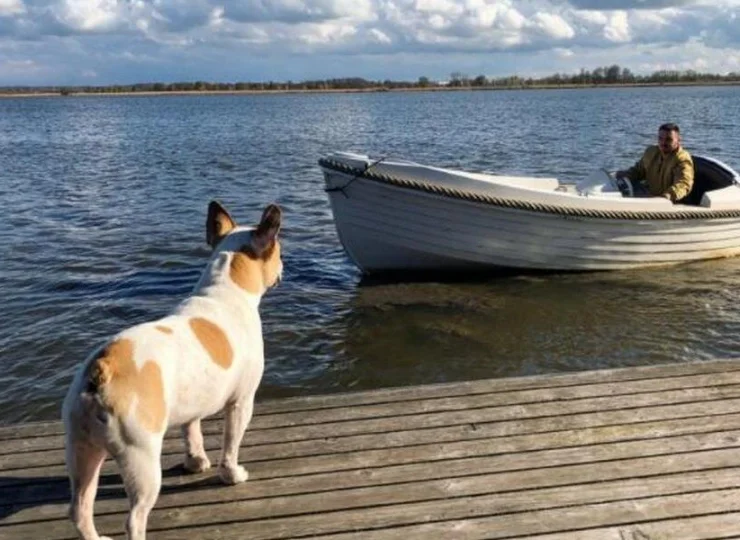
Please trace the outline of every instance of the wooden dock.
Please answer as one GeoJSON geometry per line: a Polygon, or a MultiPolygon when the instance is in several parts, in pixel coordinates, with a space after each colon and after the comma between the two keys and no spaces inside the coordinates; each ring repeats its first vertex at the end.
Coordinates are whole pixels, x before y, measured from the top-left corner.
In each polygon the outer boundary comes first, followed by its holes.
{"type": "MultiPolygon", "coordinates": [[[[221,487],[211,471],[193,477],[180,474],[182,444],[175,432],[164,442],[164,489],[150,518],[150,538],[154,540],[209,539],[271,540],[308,538],[328,540],[494,539],[517,538],[544,540],[668,540],[740,538],[740,361],[722,361],[498,380],[490,380],[261,402],[242,447],[242,458],[251,473],[250,481],[237,487],[221,487]]],[[[74,531],[66,517],[68,490],[63,461],[61,424],[53,421],[0,428],[0,539],[74,539],[74,531]]],[[[122,539],[127,502],[114,466],[109,462],[105,467],[96,508],[96,522],[101,533],[122,539]]],[[[220,420],[205,421],[206,445],[214,462],[220,445],[220,420]]]]}

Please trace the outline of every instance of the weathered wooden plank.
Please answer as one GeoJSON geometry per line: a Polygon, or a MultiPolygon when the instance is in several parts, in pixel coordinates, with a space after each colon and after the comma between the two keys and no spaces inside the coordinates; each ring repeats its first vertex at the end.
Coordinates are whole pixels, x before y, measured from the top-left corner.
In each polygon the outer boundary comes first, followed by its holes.
{"type": "MultiPolygon", "coordinates": [[[[689,377],[702,374],[722,374],[740,370],[740,362],[733,360],[697,363],[665,365],[584,372],[562,375],[546,375],[514,379],[496,379],[415,387],[402,387],[352,393],[259,401],[255,423],[262,416],[277,415],[283,413],[293,414],[314,413],[322,409],[361,408],[366,405],[374,405],[395,402],[404,402],[480,394],[501,393],[530,389],[535,390],[595,384],[599,384],[606,390],[608,383],[628,383],[632,381],[689,377]]],[[[0,440],[57,435],[62,434],[62,426],[57,420],[0,427],[0,440]]]]}
{"type": "MultiPolygon", "coordinates": [[[[496,485],[495,475],[393,486],[385,489],[376,488],[339,493],[325,493],[322,497],[302,496],[271,500],[266,509],[264,500],[223,503],[218,507],[232,516],[248,516],[250,520],[269,516],[273,519],[300,514],[318,513],[325,514],[357,508],[359,514],[373,513],[372,518],[366,518],[370,527],[380,524],[386,526],[394,521],[403,523],[423,521],[424,516],[434,519],[443,511],[449,519],[467,518],[475,515],[508,514],[588,503],[594,504],[688,493],[699,493],[734,488],[739,485],[740,469],[722,469],[718,470],[644,478],[577,484],[549,488],[543,487],[521,490],[509,485],[496,485]]],[[[203,506],[196,506],[184,516],[187,524],[204,525],[209,522],[218,523],[221,519],[203,506]]],[[[152,528],[170,528],[179,511],[175,510],[153,515],[152,528]]],[[[300,530],[294,530],[288,537],[301,535],[300,530]]],[[[111,521],[112,525],[121,519],[111,521]]]]}
{"type": "MultiPolygon", "coordinates": [[[[350,531],[343,533],[321,532],[312,536],[312,540],[378,540],[441,539],[451,538],[468,540],[507,539],[554,532],[563,533],[588,529],[638,526],[645,522],[694,517],[705,517],[711,513],[699,509],[710,508],[713,516],[740,510],[740,489],[712,492],[691,493],[638,500],[626,500],[607,503],[583,505],[484,517],[453,519],[443,508],[429,516],[422,516],[419,520],[427,518],[429,523],[404,525],[370,524],[360,516],[331,516],[350,531]]],[[[248,530],[250,540],[275,540],[288,537],[280,530],[270,529],[274,524],[255,522],[247,526],[243,523],[221,525],[217,527],[193,531],[201,540],[235,540],[248,530]]],[[[304,534],[311,534],[315,531],[329,529],[331,524],[312,523],[310,519],[306,519],[304,534]]],[[[157,540],[173,540],[177,538],[178,531],[166,530],[157,533],[157,540]]],[[[601,540],[598,536],[589,540],[601,540]]],[[[652,540],[668,540],[660,538],[652,540]]]]}
{"type": "MultiPolygon", "coordinates": [[[[361,448],[345,453],[324,453],[302,457],[275,459],[271,446],[241,449],[240,458],[245,463],[270,462],[271,473],[282,476],[382,466],[394,463],[412,463],[508,452],[518,452],[660,437],[664,436],[737,429],[740,414],[712,414],[694,417],[691,411],[705,404],[693,404],[669,407],[577,415],[565,418],[539,419],[520,423],[515,421],[470,425],[471,430],[489,429],[488,438],[442,443],[437,442],[389,449],[380,443],[379,448],[367,450],[361,448]]],[[[1,491],[19,485],[38,482],[40,477],[64,477],[65,471],[62,465],[4,471],[1,491]]],[[[165,456],[162,461],[164,468],[174,467],[181,462],[180,456],[165,456]]],[[[105,474],[115,471],[114,465],[109,462],[103,468],[105,474]]],[[[713,406],[723,411],[727,404],[719,402],[713,406]]]]}
{"type": "MultiPolygon", "coordinates": [[[[605,411],[592,416],[598,418],[608,412],[614,412],[612,422],[623,421],[614,419],[620,415],[630,421],[649,420],[648,413],[663,411],[674,405],[682,405],[673,410],[674,414],[685,415],[688,408],[700,414],[721,414],[726,410],[732,410],[739,402],[734,398],[740,391],[740,385],[715,388],[708,388],[702,391],[670,392],[656,395],[642,396],[642,402],[633,396],[618,398],[597,398],[564,404],[555,412],[550,406],[537,404],[526,407],[500,407],[446,412],[437,414],[406,416],[351,422],[330,423],[322,425],[298,426],[264,432],[248,430],[244,443],[245,447],[269,444],[276,440],[289,441],[326,440],[327,435],[333,438],[363,434],[392,432],[402,426],[405,430],[452,426],[486,425],[496,422],[516,421],[522,424],[532,421],[544,420],[549,427],[553,425],[548,419],[553,418],[568,421],[571,428],[588,426],[588,411],[605,411]],[[636,407],[641,407],[637,413],[632,413],[636,407]],[[708,399],[701,403],[702,394],[708,399]]],[[[23,464],[28,467],[52,464],[61,456],[57,450],[45,453],[25,453],[23,464]]],[[[0,470],[17,468],[21,465],[15,456],[0,456],[0,470]]],[[[211,450],[220,448],[220,437],[206,437],[207,448],[211,450]]],[[[180,443],[176,441],[165,446],[165,455],[180,452],[180,443]]],[[[604,423],[595,419],[595,424],[604,423]]]]}
{"type": "MultiPolygon", "coordinates": [[[[510,391],[466,396],[444,397],[426,400],[375,404],[361,406],[332,408],[306,412],[266,414],[258,414],[250,426],[250,433],[256,434],[263,430],[272,430],[279,427],[296,427],[307,424],[323,424],[333,422],[367,419],[378,419],[402,415],[466,410],[479,408],[545,404],[568,406],[571,401],[602,397],[602,402],[593,402],[601,406],[610,396],[621,397],[633,407],[638,400],[659,401],[661,396],[671,401],[671,392],[684,391],[683,400],[691,400],[691,395],[707,399],[706,390],[718,389],[714,397],[721,396],[720,392],[731,393],[734,385],[740,384],[740,370],[726,373],[691,375],[680,377],[631,381],[621,384],[597,383],[586,385],[558,387],[516,392],[510,391]]],[[[59,434],[6,440],[0,448],[0,455],[12,455],[22,451],[27,452],[61,448],[64,438],[59,434]]],[[[220,434],[222,423],[219,417],[203,421],[203,434],[220,434]]],[[[178,430],[171,430],[165,440],[174,444],[180,438],[178,430]]],[[[584,403],[582,410],[587,410],[584,403]]]]}
{"type": "MultiPolygon", "coordinates": [[[[221,486],[211,473],[195,476],[164,476],[163,491],[168,496],[160,500],[159,505],[180,505],[194,500],[213,504],[225,498],[297,494],[427,479],[452,478],[469,474],[502,473],[526,471],[561,466],[585,467],[593,464],[598,469],[608,462],[608,469],[595,475],[615,473],[638,458],[661,461],[656,470],[669,471],[664,467],[673,467],[687,456],[693,463],[686,464],[686,470],[709,467],[707,459],[717,466],[733,462],[716,461],[734,457],[740,447],[740,430],[716,432],[605,444],[530,451],[519,453],[486,454],[479,457],[444,459],[432,463],[424,462],[401,465],[388,464],[373,468],[264,479],[271,464],[267,462],[255,465],[251,471],[252,480],[247,484],[230,490],[200,488],[221,486]]],[[[43,502],[66,502],[68,498],[67,477],[41,478],[36,482],[2,491],[5,506],[0,506],[0,514],[16,512],[24,504],[35,506],[43,502]],[[15,503],[12,507],[7,505],[11,500],[15,503]]],[[[98,503],[98,508],[104,511],[125,503],[121,489],[113,490],[120,478],[113,477],[114,482],[105,482],[108,487],[102,490],[104,496],[119,496],[118,501],[105,501],[98,503]]]]}
{"type": "Polygon", "coordinates": [[[714,540],[736,538],[740,538],[740,513],[729,513],[687,518],[681,518],[652,522],[644,522],[637,524],[559,533],[528,536],[528,540],[714,540]]]}
{"type": "Polygon", "coordinates": [[[265,404],[265,412],[272,413],[291,410],[298,407],[306,409],[314,408],[349,406],[390,401],[403,401],[431,399],[435,397],[507,391],[519,391],[527,389],[543,389],[561,386],[573,386],[597,383],[615,383],[647,379],[658,379],[700,374],[723,373],[740,369],[739,359],[727,359],[680,364],[669,364],[585,371],[565,374],[546,374],[528,377],[460,382],[391,388],[333,395],[298,397],[271,401],[265,404]]]}
{"type": "MultiPolygon", "coordinates": [[[[221,538],[262,538],[266,539],[289,538],[310,534],[338,533],[350,530],[424,523],[441,519],[452,520],[491,515],[518,517],[522,514],[532,514],[553,508],[562,509],[583,504],[600,505],[623,501],[634,501],[639,505],[642,500],[676,496],[712,497],[724,490],[740,495],[740,490],[734,489],[740,482],[740,467],[693,473],[685,473],[619,480],[571,484],[554,488],[518,489],[496,485],[494,476],[487,475],[449,480],[323,493],[320,498],[311,494],[265,499],[223,502],[215,513],[212,506],[201,504],[152,512],[150,529],[159,538],[174,538],[169,532],[175,530],[182,535],[184,528],[195,527],[199,530],[209,525],[221,527],[221,538]],[[223,527],[224,515],[240,522],[235,531],[233,522],[223,527]]],[[[122,533],[123,514],[98,515],[96,522],[101,531],[122,533]]],[[[14,538],[30,538],[38,527],[34,522],[0,528],[0,536],[11,533],[14,538]]],[[[71,528],[67,521],[53,520],[44,523],[44,530],[50,539],[65,536],[71,528]]],[[[651,513],[642,518],[651,519],[651,513]]]]}
{"type": "MultiPolygon", "coordinates": [[[[455,410],[448,423],[453,429],[437,429],[436,433],[410,434],[405,438],[401,436],[383,439],[384,446],[397,446],[418,443],[431,437],[438,441],[485,437],[485,430],[469,430],[469,422],[481,421],[483,414],[487,423],[515,419],[521,422],[531,419],[587,413],[595,411],[630,410],[639,407],[643,408],[696,403],[740,398],[740,385],[728,385],[657,392],[645,394],[579,399],[558,403],[556,410],[551,403],[541,403],[480,409],[472,406],[468,411],[455,410]],[[470,410],[477,410],[481,413],[471,417],[470,410]],[[414,442],[406,441],[412,437],[414,442]],[[465,421],[460,423],[463,415],[465,421]]],[[[291,441],[302,441],[298,444],[284,444],[285,453],[277,454],[274,457],[289,457],[301,454],[301,448],[309,448],[305,453],[316,453],[328,445],[350,449],[358,446],[355,442],[342,441],[343,431],[354,427],[355,432],[370,433],[383,433],[400,418],[405,419],[409,416],[398,411],[398,417],[374,418],[354,426],[347,422],[323,424],[324,432],[320,433],[320,424],[265,430],[249,430],[243,442],[244,448],[291,441]],[[326,433],[332,433],[331,441],[327,441],[326,433]]],[[[32,452],[27,450],[0,455],[0,471],[37,467],[63,463],[63,453],[59,451],[63,443],[60,437],[57,448],[50,450],[32,452]],[[22,452],[23,460],[17,459],[22,452]]],[[[166,439],[163,449],[163,456],[182,454],[183,446],[179,439],[166,439]]],[[[431,417],[432,411],[425,414],[418,413],[404,424],[431,425],[439,423],[436,417],[431,417]]],[[[205,446],[208,451],[220,450],[221,439],[220,435],[205,435],[205,446]]],[[[12,447],[15,441],[5,441],[5,447],[12,447]]],[[[364,444],[360,444],[364,448],[370,448],[364,444]]]]}
{"type": "MultiPolygon", "coordinates": [[[[521,535],[500,535],[496,538],[539,540],[715,540],[740,538],[740,513],[736,512],[711,514],[694,517],[680,517],[655,521],[642,521],[638,523],[553,533],[549,534],[521,535]]],[[[454,538],[458,540],[477,540],[490,537],[484,535],[477,526],[467,527],[468,523],[454,522],[449,524],[445,536],[415,536],[415,527],[403,527],[324,536],[314,536],[312,540],[391,540],[402,538],[399,533],[406,534],[405,538],[454,538]]]]}
{"type": "MultiPolygon", "coordinates": [[[[371,456],[386,461],[397,455],[419,456],[431,448],[434,454],[454,448],[465,448],[484,447],[490,450],[507,447],[512,441],[507,442],[504,438],[518,435],[543,434],[537,443],[539,448],[558,447],[568,443],[576,433],[578,444],[607,442],[619,436],[624,441],[634,437],[660,436],[676,429],[675,434],[686,433],[687,426],[696,426],[689,421],[698,418],[703,426],[713,425],[720,430],[735,429],[738,414],[727,414],[726,410],[739,410],[740,400],[724,400],[712,402],[653,407],[631,410],[623,410],[517,421],[486,422],[487,416],[479,411],[472,411],[467,419],[471,431],[488,430],[486,435],[490,440],[470,440],[441,444],[431,444],[387,449],[379,435],[373,437],[377,449],[365,450],[349,453],[339,461],[334,449],[336,441],[324,439],[325,452],[306,457],[286,458],[275,461],[279,469],[286,466],[291,469],[303,460],[321,469],[303,472],[319,472],[333,469],[327,467],[345,465],[356,462],[359,467],[370,466],[364,458],[371,456]]],[[[3,471],[4,485],[9,486],[43,476],[63,476],[66,472],[61,464],[3,471]]],[[[280,448],[278,444],[241,449],[241,460],[256,462],[273,459],[280,448]]],[[[433,421],[425,418],[421,423],[413,417],[405,422],[397,422],[391,429],[401,430],[409,424],[418,429],[444,422],[439,419],[439,415],[432,415],[433,421]]],[[[177,465],[181,460],[180,455],[163,456],[163,466],[167,468],[177,465]]],[[[460,415],[465,420],[462,411],[440,415],[460,415]]],[[[104,466],[104,471],[110,471],[111,463],[104,466]]],[[[339,424],[346,427],[354,424],[339,424]]]]}
{"type": "Polygon", "coordinates": [[[595,383],[583,385],[516,391],[505,391],[429,399],[366,405],[341,406],[317,410],[263,414],[256,416],[253,429],[262,429],[314,424],[321,424],[368,419],[380,419],[402,415],[407,416],[437,412],[445,412],[509,406],[566,405],[573,401],[600,398],[604,401],[612,397],[622,396],[625,400],[631,400],[632,406],[642,406],[642,400],[660,400],[652,395],[665,393],[670,400],[670,390],[690,392],[705,399],[706,391],[717,390],[716,397],[725,397],[724,392],[731,394],[740,383],[740,370],[708,375],[694,375],[677,378],[640,380],[621,383],[595,383]]]}
{"type": "MultiPolygon", "coordinates": [[[[273,540],[371,530],[393,526],[407,526],[407,530],[392,538],[449,538],[451,530],[458,531],[472,522],[481,527],[473,538],[508,538],[529,534],[607,525],[636,523],[648,519],[695,515],[698,504],[709,505],[717,511],[738,511],[740,489],[659,496],[638,500],[631,498],[596,504],[580,505],[578,501],[586,501],[587,497],[582,489],[574,489],[569,493],[527,492],[419,503],[377,507],[252,521],[222,522],[184,529],[167,528],[161,529],[153,522],[153,530],[159,540],[174,540],[182,537],[184,530],[201,538],[242,539],[248,533],[250,540],[273,540]],[[567,497],[560,506],[552,506],[560,495],[567,497]],[[541,499],[550,496],[550,501],[541,499]]],[[[466,530],[466,538],[471,537],[466,530]]],[[[120,525],[113,530],[120,530],[120,525]]]]}
{"type": "MultiPolygon", "coordinates": [[[[608,460],[571,465],[584,457],[583,453],[543,453],[539,456],[502,456],[497,459],[475,459],[462,462],[451,461],[435,467],[408,467],[391,471],[382,469],[371,475],[356,471],[293,478],[290,482],[260,479],[238,487],[202,490],[170,485],[171,490],[165,489],[157,505],[157,511],[178,511],[196,505],[212,508],[214,504],[256,500],[268,497],[305,497],[307,502],[295,505],[305,509],[322,501],[327,510],[352,507],[355,501],[366,500],[370,492],[388,503],[424,500],[444,492],[447,496],[548,488],[623,479],[649,478],[693,472],[706,479],[726,471],[736,474],[738,448],[688,452],[680,454],[663,454],[651,457],[615,458],[623,454],[623,447],[614,445],[607,450],[608,460]]],[[[0,526],[18,523],[32,523],[36,521],[66,520],[67,496],[59,502],[42,506],[35,504],[0,507],[0,515],[7,514],[0,526]]],[[[101,515],[123,514],[128,511],[128,505],[120,487],[118,498],[99,500],[95,510],[101,515]]],[[[276,515],[275,506],[270,506],[271,515],[276,515]]],[[[652,450],[643,445],[643,450],[652,450]]]]}

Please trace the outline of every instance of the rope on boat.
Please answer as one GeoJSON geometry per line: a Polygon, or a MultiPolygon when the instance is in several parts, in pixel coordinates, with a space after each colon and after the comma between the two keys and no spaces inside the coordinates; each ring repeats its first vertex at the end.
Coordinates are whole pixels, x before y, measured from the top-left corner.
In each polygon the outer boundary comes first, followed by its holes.
{"type": "Polygon", "coordinates": [[[340,187],[327,189],[327,191],[341,191],[347,196],[343,190],[358,178],[428,193],[505,208],[560,215],[571,217],[583,217],[604,219],[641,220],[694,220],[732,218],[740,217],[740,209],[695,211],[679,210],[666,212],[619,210],[621,211],[572,208],[493,196],[437,185],[417,179],[403,178],[372,170],[379,162],[374,163],[363,171],[341,162],[322,157],[319,161],[319,166],[353,176],[352,180],[340,187]]]}
{"type": "Polygon", "coordinates": [[[354,169],[350,169],[358,172],[351,179],[343,185],[325,189],[326,192],[335,192],[339,191],[346,197],[344,198],[349,198],[345,190],[355,181],[364,174],[367,174],[370,169],[376,166],[384,161],[389,156],[386,156],[379,159],[374,162],[367,165],[364,170],[354,169]]]}

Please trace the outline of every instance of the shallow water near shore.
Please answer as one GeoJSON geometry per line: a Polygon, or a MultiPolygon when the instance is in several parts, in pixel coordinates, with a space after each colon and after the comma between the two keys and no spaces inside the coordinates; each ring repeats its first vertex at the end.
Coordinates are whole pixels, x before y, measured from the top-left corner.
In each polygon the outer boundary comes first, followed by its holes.
{"type": "Polygon", "coordinates": [[[366,280],[348,261],[338,241],[317,160],[330,150],[352,150],[412,159],[433,165],[578,179],[596,167],[619,168],[633,163],[663,121],[679,122],[689,151],[713,156],[740,170],[740,87],[692,87],[546,91],[215,96],[32,98],[0,100],[0,197],[6,228],[0,239],[0,419],[2,423],[58,418],[60,404],[77,363],[111,334],[133,324],[163,316],[189,294],[208,258],[204,227],[207,201],[219,198],[242,223],[257,220],[265,204],[274,201],[284,208],[284,283],[265,297],[262,309],[268,367],[260,393],[261,398],[495,377],[505,377],[740,356],[740,259],[711,261],[676,267],[614,273],[497,275],[409,282],[366,280]]]}

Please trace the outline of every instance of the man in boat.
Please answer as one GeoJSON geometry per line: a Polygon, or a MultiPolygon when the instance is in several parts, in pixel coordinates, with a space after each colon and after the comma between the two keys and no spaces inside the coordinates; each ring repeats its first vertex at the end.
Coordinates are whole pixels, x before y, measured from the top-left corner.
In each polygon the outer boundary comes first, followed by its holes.
{"type": "Polygon", "coordinates": [[[646,195],[664,197],[675,203],[679,202],[689,194],[693,186],[694,176],[694,168],[692,159],[689,153],[681,147],[681,140],[679,126],[673,123],[668,123],[660,126],[658,132],[658,146],[649,146],[645,151],[641,159],[629,169],[617,171],[615,175],[617,179],[627,177],[632,181],[636,195],[640,192],[640,181],[645,181],[646,195]]]}

